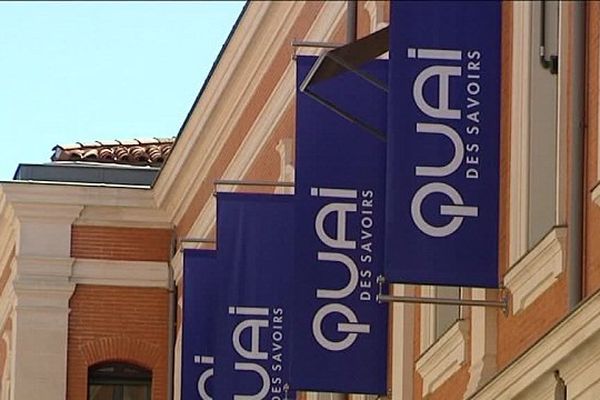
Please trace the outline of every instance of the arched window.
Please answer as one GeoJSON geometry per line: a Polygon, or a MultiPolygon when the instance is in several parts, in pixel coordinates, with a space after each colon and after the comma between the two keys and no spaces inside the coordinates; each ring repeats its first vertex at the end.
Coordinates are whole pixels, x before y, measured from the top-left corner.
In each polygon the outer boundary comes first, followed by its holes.
{"type": "Polygon", "coordinates": [[[134,365],[123,363],[103,363],[94,365],[88,369],[88,400],[151,400],[151,394],[152,372],[148,370],[134,365]]]}

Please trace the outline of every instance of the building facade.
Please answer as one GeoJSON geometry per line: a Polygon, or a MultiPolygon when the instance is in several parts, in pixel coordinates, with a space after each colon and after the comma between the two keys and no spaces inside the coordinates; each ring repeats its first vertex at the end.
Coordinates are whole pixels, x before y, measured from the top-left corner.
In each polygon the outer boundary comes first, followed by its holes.
{"type": "MultiPolygon", "coordinates": [[[[188,239],[215,239],[215,180],[294,181],[295,96],[296,85],[294,54],[321,54],[321,48],[291,46],[292,40],[343,44],[346,40],[346,1],[297,1],[293,2],[248,2],[171,148],[164,141],[57,147],[50,176],[23,173],[0,187],[0,399],[179,399],[181,370],[182,247],[211,247],[211,243],[195,243],[188,239]],[[87,156],[98,164],[100,179],[87,169],[79,179],[65,177],[65,162],[80,167],[87,156]],[[153,165],[162,168],[149,179],[140,177],[153,165]]],[[[497,300],[507,296],[509,309],[390,303],[390,341],[388,347],[388,400],[600,399],[600,248],[600,161],[599,154],[600,2],[502,2],[501,169],[499,272],[503,288],[496,290],[405,285],[392,285],[393,294],[497,300]],[[544,46],[544,60],[540,60],[540,46],[544,46]]],[[[357,1],[357,34],[362,37],[389,25],[388,1],[357,1]]],[[[366,395],[301,393],[301,400],[372,400],[366,395]]],[[[293,189],[254,187],[252,191],[289,192],[293,189]]],[[[249,190],[228,185],[218,190],[249,190]]]]}

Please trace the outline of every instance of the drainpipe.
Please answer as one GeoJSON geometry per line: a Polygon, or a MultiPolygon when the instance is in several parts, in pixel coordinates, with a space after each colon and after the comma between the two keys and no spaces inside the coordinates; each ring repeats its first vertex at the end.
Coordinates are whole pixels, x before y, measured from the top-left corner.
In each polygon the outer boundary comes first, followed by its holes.
{"type": "Polygon", "coordinates": [[[168,363],[167,367],[168,371],[167,382],[167,400],[174,400],[174,363],[175,341],[176,320],[175,322],[177,301],[176,296],[176,285],[174,279],[174,269],[171,261],[177,251],[176,240],[176,236],[173,234],[171,246],[171,252],[168,263],[168,292],[169,294],[168,309],[168,363]]]}
{"type": "Polygon", "coordinates": [[[572,53],[570,57],[572,84],[571,90],[572,96],[569,100],[571,104],[570,110],[572,114],[569,123],[571,127],[571,155],[570,192],[568,214],[568,304],[569,310],[575,309],[582,299],[582,266],[583,208],[583,197],[584,187],[583,183],[584,167],[584,138],[585,80],[585,39],[586,25],[585,2],[578,1],[566,6],[572,8],[572,17],[570,23],[572,36],[570,40],[572,53]]]}
{"type": "Polygon", "coordinates": [[[347,42],[350,43],[356,41],[357,37],[357,4],[356,0],[347,0],[347,42]]]}

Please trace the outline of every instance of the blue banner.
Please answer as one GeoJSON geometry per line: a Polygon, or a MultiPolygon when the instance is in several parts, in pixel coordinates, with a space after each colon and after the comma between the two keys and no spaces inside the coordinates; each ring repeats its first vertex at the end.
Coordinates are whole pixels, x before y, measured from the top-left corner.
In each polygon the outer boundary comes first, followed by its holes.
{"type": "MultiPolygon", "coordinates": [[[[387,342],[387,305],[376,303],[377,277],[383,271],[384,232],[385,143],[359,126],[350,122],[298,90],[297,94],[296,139],[296,258],[294,286],[294,327],[292,382],[297,389],[316,391],[381,394],[386,392],[387,342]]],[[[346,72],[310,87],[314,92],[382,132],[386,132],[386,93],[355,74],[346,72]]],[[[387,81],[387,60],[376,60],[360,69],[383,82],[387,81]]],[[[315,61],[314,57],[297,57],[297,81],[299,86],[315,61]]]]}
{"type": "Polygon", "coordinates": [[[388,131],[386,221],[386,250],[385,275],[391,282],[488,287],[498,287],[498,214],[499,176],[501,7],[498,1],[400,1],[391,3],[389,127],[388,131]]]}
{"type": "Polygon", "coordinates": [[[215,339],[214,335],[219,283],[217,279],[216,254],[215,250],[184,250],[183,301],[182,342],[182,375],[181,398],[187,400],[197,399],[202,400],[213,400],[212,389],[214,370],[214,363],[215,339]]]}
{"type": "MultiPolygon", "coordinates": [[[[294,242],[294,210],[291,196],[262,195],[233,193],[219,193],[217,197],[217,221],[218,265],[221,272],[218,286],[220,293],[217,329],[219,336],[215,356],[218,361],[215,366],[215,399],[221,400],[240,399],[286,400],[286,388],[289,381],[290,312],[289,297],[292,282],[294,242]]],[[[289,391],[287,398],[292,399],[296,396],[289,391]]]]}

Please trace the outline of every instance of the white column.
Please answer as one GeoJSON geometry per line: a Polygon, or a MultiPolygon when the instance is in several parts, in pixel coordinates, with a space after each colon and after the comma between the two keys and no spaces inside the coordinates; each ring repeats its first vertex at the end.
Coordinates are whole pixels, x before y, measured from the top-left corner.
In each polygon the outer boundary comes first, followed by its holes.
{"type": "Polygon", "coordinates": [[[317,400],[343,400],[347,399],[345,394],[333,393],[319,393],[317,398],[319,399],[317,400]]]}
{"type": "MultiPolygon", "coordinates": [[[[466,398],[471,395],[488,381],[496,373],[496,359],[497,337],[496,323],[497,309],[490,307],[471,307],[471,365],[469,369],[470,376],[465,396],[466,398]]],[[[476,300],[486,300],[486,298],[492,296],[484,289],[472,289],[472,298],[476,300]]]]}
{"type": "Polygon", "coordinates": [[[64,400],[66,396],[66,380],[69,301],[75,286],[67,283],[49,285],[42,289],[36,284],[15,282],[15,289],[17,302],[13,316],[13,324],[12,351],[14,355],[14,377],[11,400],[32,399],[64,400]]]}
{"type": "Polygon", "coordinates": [[[12,285],[15,297],[12,321],[11,351],[12,355],[10,400],[38,399],[53,400],[64,400],[66,395],[69,300],[75,288],[74,284],[70,282],[73,260],[70,256],[71,226],[81,211],[81,207],[74,206],[43,205],[18,203],[13,205],[17,221],[17,229],[15,275],[12,285]]]}
{"type": "MultiPolygon", "coordinates": [[[[174,384],[174,400],[181,400],[181,383],[182,377],[181,373],[182,353],[182,324],[178,327],[176,336],[174,354],[174,378],[173,376],[174,384]]],[[[179,307],[182,307],[182,296],[179,296],[177,303],[179,307]]]]}
{"type": "Polygon", "coordinates": [[[12,354],[11,349],[11,330],[6,330],[2,336],[2,340],[6,347],[6,353],[5,364],[3,367],[2,382],[1,386],[0,399],[3,400],[10,400],[10,386],[11,378],[10,380],[12,354]]]}
{"type": "MultiPolygon", "coordinates": [[[[392,354],[391,361],[391,371],[392,381],[390,384],[392,395],[391,400],[413,400],[413,392],[414,358],[413,343],[415,318],[414,313],[415,305],[407,303],[392,303],[391,310],[393,316],[392,323],[392,327],[391,350],[392,354]]],[[[391,286],[392,295],[401,296],[415,296],[414,287],[407,285],[397,285],[395,284],[391,286]]]]}
{"type": "MultiPolygon", "coordinates": [[[[295,172],[293,160],[294,150],[294,140],[290,138],[285,138],[280,140],[276,147],[276,149],[280,157],[280,174],[278,178],[279,182],[294,182],[295,172]]],[[[275,187],[275,193],[288,194],[294,194],[294,187],[275,187]]]]}

